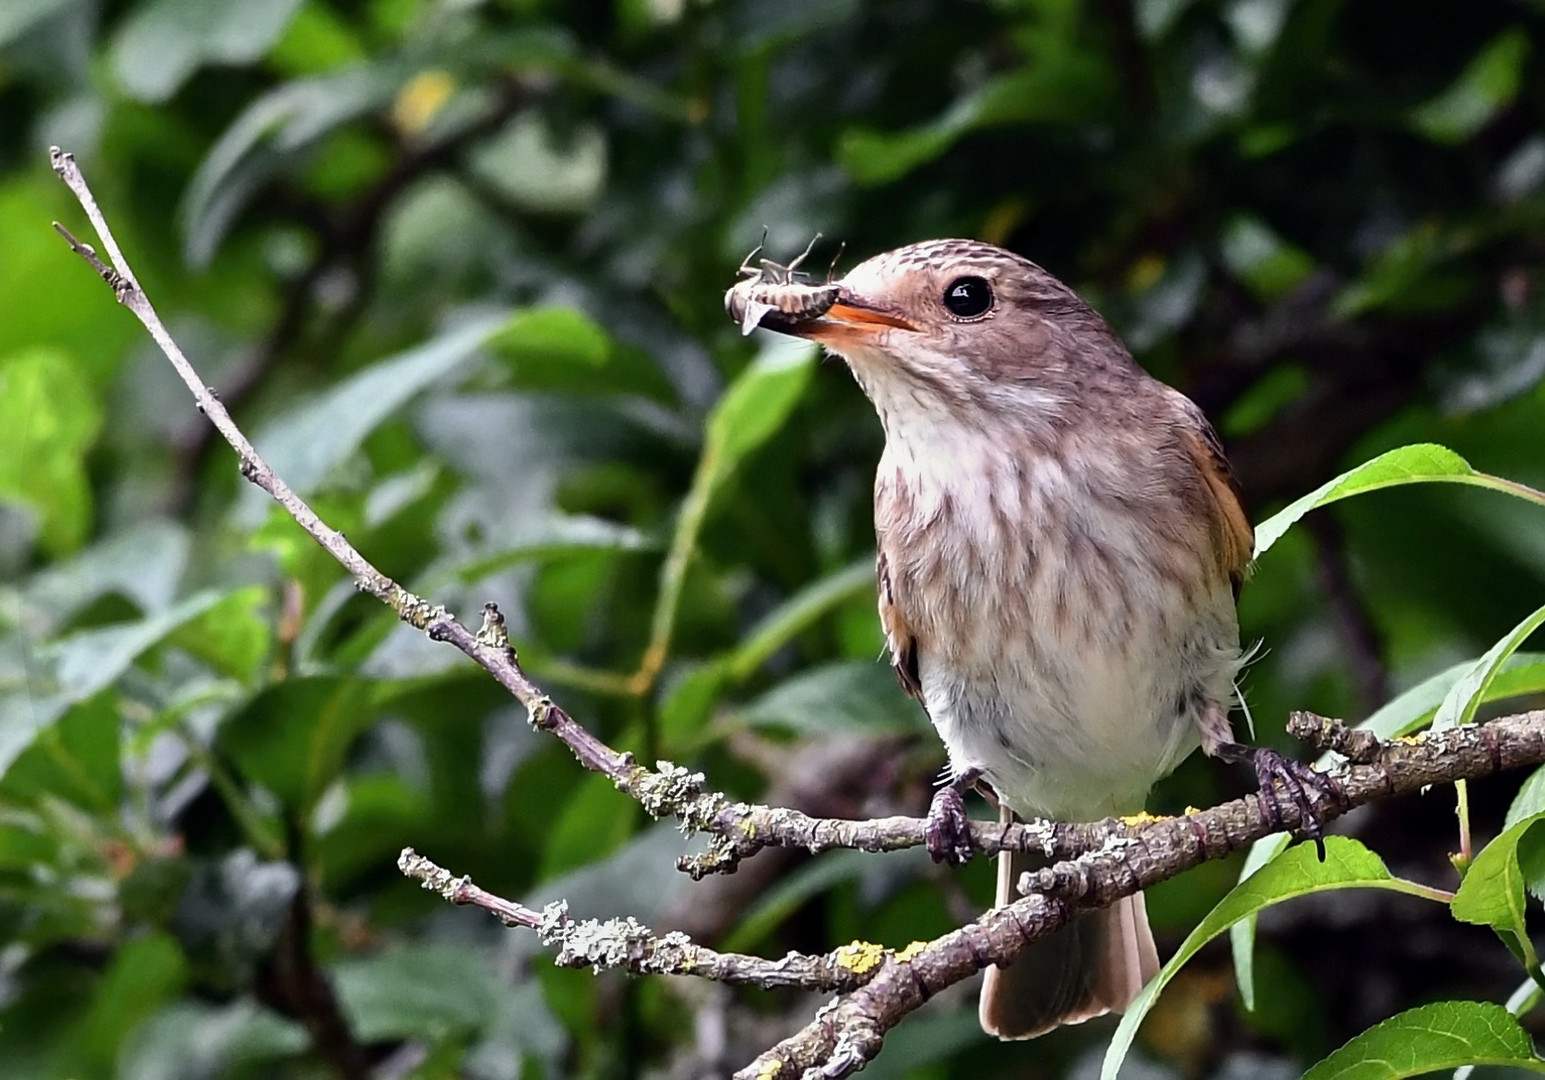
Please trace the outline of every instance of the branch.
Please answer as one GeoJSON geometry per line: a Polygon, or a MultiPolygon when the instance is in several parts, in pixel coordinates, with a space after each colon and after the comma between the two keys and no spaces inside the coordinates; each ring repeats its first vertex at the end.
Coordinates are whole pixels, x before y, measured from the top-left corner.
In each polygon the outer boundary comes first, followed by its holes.
{"type": "Polygon", "coordinates": [[[450,902],[480,907],[495,915],[507,926],[535,930],[542,944],[559,948],[553,962],[560,967],[622,970],[635,975],[680,975],[695,976],[732,985],[749,985],[762,988],[793,987],[822,991],[857,989],[879,964],[887,950],[857,942],[821,957],[791,952],[778,962],[744,954],[719,952],[693,943],[687,934],[675,931],[658,936],[632,917],[592,920],[571,920],[565,899],[548,904],[539,912],[481,889],[465,877],[458,877],[407,847],[398,858],[399,871],[450,902]]]}
{"type": "MultiPolygon", "coordinates": [[[[895,953],[859,944],[823,957],[796,957],[774,962],[704,950],[682,935],[655,936],[632,919],[572,922],[562,909],[538,913],[495,897],[406,850],[401,867],[456,902],[482,905],[512,924],[537,929],[571,963],[646,971],[669,969],[764,986],[795,978],[804,987],[849,989],[807,1028],[761,1056],[737,1076],[759,1080],[800,1075],[809,1067],[819,1077],[846,1077],[873,1057],[888,1030],[935,993],[988,965],[1010,962],[1028,943],[1065,925],[1078,911],[1107,904],[1300,821],[1299,807],[1274,789],[1182,817],[1069,825],[1038,822],[1010,827],[977,822],[972,833],[982,851],[1029,850],[1060,861],[1025,878],[1030,894],[932,942],[895,953]]],[[[122,255],[72,156],[53,148],[52,166],[80,201],[109,255],[109,264],[56,223],[73,250],[90,264],[156,340],[217,430],[238,453],[242,475],[269,494],[350,573],[359,588],[390,606],[404,622],[460,649],[526,707],[531,724],[559,738],[585,767],[604,775],[656,817],[674,813],[687,832],[706,831],[714,837],[708,853],[681,861],[694,875],[733,868],[737,861],[769,845],[890,851],[923,843],[923,822],[903,817],[860,822],[814,818],[789,810],[752,806],[704,789],[703,776],[663,761],[652,771],[598,740],[555,704],[522,670],[497,607],[488,604],[477,632],[386,576],[329,526],[266,464],[173,341],[122,255]]],[[[1383,745],[1372,736],[1308,714],[1294,714],[1289,729],[1341,753],[1355,763],[1332,774],[1346,796],[1340,805],[1321,809],[1326,819],[1373,800],[1545,760],[1545,712],[1538,712],[1383,745]]]]}
{"type": "MultiPolygon", "coordinates": [[[[1062,928],[1081,910],[1101,907],[1280,830],[1280,825],[1263,813],[1261,801],[1252,795],[1207,811],[1154,821],[1088,855],[1025,875],[1030,894],[912,952],[907,958],[888,956],[865,986],[831,1004],[808,1027],[769,1050],[735,1075],[737,1080],[777,1080],[800,1077],[841,1078],[856,1072],[877,1054],[887,1031],[934,995],[990,964],[1011,962],[1028,943],[1062,928]]],[[[1327,808],[1327,819],[1369,802],[1545,761],[1545,709],[1466,727],[1381,744],[1368,732],[1348,730],[1337,722],[1299,712],[1289,719],[1289,730],[1350,755],[1357,762],[1330,772],[1346,796],[1341,806],[1327,808]]]]}

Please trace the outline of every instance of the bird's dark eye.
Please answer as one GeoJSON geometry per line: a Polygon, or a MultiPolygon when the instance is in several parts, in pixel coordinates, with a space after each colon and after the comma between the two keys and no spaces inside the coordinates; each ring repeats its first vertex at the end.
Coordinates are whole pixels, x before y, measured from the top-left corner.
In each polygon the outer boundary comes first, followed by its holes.
{"type": "Polygon", "coordinates": [[[975,276],[966,276],[954,280],[946,289],[943,296],[943,304],[956,318],[967,319],[979,317],[987,313],[993,306],[994,298],[991,286],[985,279],[975,276]]]}

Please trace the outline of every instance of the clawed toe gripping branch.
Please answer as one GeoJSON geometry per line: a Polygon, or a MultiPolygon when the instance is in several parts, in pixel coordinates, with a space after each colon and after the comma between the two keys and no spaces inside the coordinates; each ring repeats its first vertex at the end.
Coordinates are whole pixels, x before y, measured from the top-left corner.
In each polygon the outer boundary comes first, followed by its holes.
{"type": "MultiPolygon", "coordinates": [[[[759,987],[795,986],[838,995],[802,1029],[768,1050],[736,1075],[743,1078],[843,1077],[872,1060],[890,1029],[935,994],[992,963],[1008,963],[1030,942],[1053,932],[1083,909],[1102,906],[1287,827],[1315,834],[1323,822],[1370,801],[1545,761],[1545,710],[1388,743],[1311,714],[1295,714],[1288,725],[1295,735],[1344,755],[1348,762],[1309,787],[1298,769],[1262,768],[1262,794],[1180,817],[1131,822],[1001,824],[953,819],[949,848],[991,854],[1006,850],[1034,850],[1052,863],[1027,877],[1028,894],[936,939],[895,951],[859,942],[820,956],[790,954],[776,961],[707,949],[679,933],[656,935],[632,918],[575,921],[561,902],[538,912],[496,896],[407,849],[398,861],[401,871],[450,901],[485,908],[510,926],[536,931],[561,965],[619,969],[639,974],[682,974],[759,987]],[[1317,805],[1312,794],[1322,790],[1333,796],[1317,805]]],[[[409,592],[378,570],[270,469],[171,338],[121,253],[73,157],[54,148],[51,164],[85,209],[108,260],[60,226],[59,231],[139,319],[176,368],[200,409],[237,453],[241,474],[270,495],[351,574],[359,588],[391,607],[404,622],[460,649],[526,707],[531,724],[561,740],[587,769],[603,774],[656,817],[676,816],[686,834],[707,836],[707,850],[678,861],[694,878],[730,870],[765,847],[891,851],[929,844],[927,821],[901,817],[856,821],[813,818],[795,811],[738,802],[708,789],[702,775],[663,761],[652,770],[601,742],[548,697],[524,672],[496,607],[487,605],[475,632],[442,607],[409,592]]]]}

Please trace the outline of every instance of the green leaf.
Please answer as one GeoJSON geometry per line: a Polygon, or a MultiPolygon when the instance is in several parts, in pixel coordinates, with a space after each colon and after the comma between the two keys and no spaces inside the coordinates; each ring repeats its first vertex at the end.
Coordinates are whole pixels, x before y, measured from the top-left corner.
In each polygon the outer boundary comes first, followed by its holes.
{"type": "Polygon", "coordinates": [[[271,621],[267,613],[268,590],[261,586],[251,586],[228,594],[215,604],[173,631],[168,641],[208,664],[216,671],[245,683],[254,681],[271,649],[271,621]]]}
{"type": "Polygon", "coordinates": [[[1520,859],[1520,852],[1530,831],[1543,820],[1540,814],[1525,819],[1510,827],[1481,850],[1475,857],[1451,903],[1452,914],[1458,921],[1492,927],[1535,976],[1539,977],[1539,966],[1528,938],[1525,918],[1526,878],[1520,859]]]}
{"type": "Polygon", "coordinates": [[[872,595],[875,579],[874,559],[866,557],[844,568],[807,584],[760,620],[747,635],[729,658],[729,676],[737,682],[748,678],[780,648],[831,611],[855,598],[872,595]]]}
{"type": "Polygon", "coordinates": [[[188,979],[188,964],[175,938],[170,933],[157,933],[119,946],[95,993],[90,1010],[84,1018],[79,1036],[79,1050],[94,1067],[91,1073],[110,1069],[125,1036],[166,1002],[180,996],[188,979]]]}
{"type": "Polygon", "coordinates": [[[87,534],[91,518],[91,496],[85,469],[85,456],[101,427],[102,413],[86,379],[71,357],[57,349],[35,348],[0,359],[0,501],[23,504],[37,520],[37,541],[44,551],[57,557],[79,546],[87,534]]]}
{"type": "Polygon", "coordinates": [[[518,312],[488,340],[489,349],[508,366],[517,389],[608,395],[639,393],[664,401],[673,398],[671,386],[648,356],[642,352],[618,347],[600,326],[576,308],[542,307],[518,312]]]}
{"type": "MultiPolygon", "coordinates": [[[[337,466],[355,452],[373,430],[429,386],[444,385],[485,343],[506,319],[490,316],[460,318],[453,329],[413,349],[375,363],[274,422],[265,426],[253,441],[273,469],[302,495],[322,485],[337,466]]],[[[255,489],[248,494],[248,516],[271,500],[255,489]]]]}
{"type": "Polygon", "coordinates": [[[1379,857],[1358,842],[1347,837],[1333,836],[1325,838],[1325,862],[1320,862],[1313,844],[1294,847],[1244,880],[1220,901],[1136,998],[1122,1018],[1104,1058],[1100,1080],[1114,1080],[1141,1023],[1162,990],[1186,962],[1207,943],[1240,920],[1274,904],[1305,895],[1342,888],[1375,888],[1426,896],[1427,891],[1391,875],[1379,857]]]}
{"type": "Polygon", "coordinates": [[[1455,482],[1504,492],[1545,505],[1545,494],[1517,483],[1476,471],[1457,453],[1435,444],[1415,444],[1389,451],[1340,475],[1292,503],[1256,527],[1255,557],[1259,558],[1297,521],[1311,510],[1351,496],[1407,484],[1429,482],[1455,482]]]}
{"type": "Polygon", "coordinates": [[[363,1042],[410,1038],[438,1040],[477,1032],[493,1021],[504,986],[488,965],[486,951],[475,946],[442,944],[401,947],[367,957],[347,959],[337,964],[332,972],[341,1006],[355,1035],[363,1042]]]}
{"type": "Polygon", "coordinates": [[[882,662],[851,661],[824,665],[794,676],[745,706],[740,712],[741,719],[754,726],[778,726],[804,734],[888,733],[924,731],[928,726],[925,714],[901,689],[890,667],[882,662]]]}
{"type": "Polygon", "coordinates": [[[1468,1065],[1510,1066],[1545,1073],[1545,1065],[1535,1056],[1530,1038],[1504,1007],[1492,1003],[1447,1001],[1414,1008],[1389,1019],[1360,1034],[1305,1072],[1303,1080],[1395,1080],[1468,1065]]]}
{"type": "Polygon", "coordinates": [[[1484,701],[1503,664],[1512,656],[1527,638],[1545,622],[1545,604],[1525,618],[1508,634],[1472,665],[1447,693],[1433,720],[1433,730],[1443,730],[1472,722],[1479,706],[1484,701]]]}
{"type": "Polygon", "coordinates": [[[862,186],[889,183],[942,155],[968,133],[977,129],[1035,122],[1077,123],[1096,113],[1109,87],[1108,72],[1097,61],[1072,49],[1053,48],[1052,55],[1035,58],[1026,67],[990,78],[975,90],[957,99],[947,111],[925,124],[893,134],[858,127],[843,134],[836,149],[841,166],[862,186]]]}
{"type": "Polygon", "coordinates": [[[1238,215],[1227,223],[1220,238],[1221,254],[1230,271],[1246,284],[1259,298],[1266,300],[1278,297],[1300,284],[1314,269],[1314,260],[1300,249],[1285,242],[1260,219],[1247,215],[1238,215]]]}
{"type": "Polygon", "coordinates": [[[164,611],[172,602],[187,563],[191,542],[187,529],[171,521],[151,519],[115,531],[68,559],[53,563],[38,572],[22,587],[29,625],[37,635],[49,635],[78,612],[110,593],[122,595],[148,615],[164,611]]]}
{"type": "Polygon", "coordinates": [[[703,460],[707,489],[711,491],[731,474],[743,459],[758,448],[781,427],[804,392],[814,368],[818,350],[807,343],[779,338],[771,343],[735,380],[714,407],[708,418],[703,460]]]}
{"type": "Polygon", "coordinates": [[[0,775],[4,774],[20,753],[74,704],[90,698],[112,685],[147,653],[162,643],[173,631],[218,603],[225,594],[209,591],[192,596],[175,607],[140,621],[86,630],[36,647],[26,694],[0,695],[0,775]]]}
{"type": "Polygon", "coordinates": [[[199,66],[209,62],[245,66],[260,58],[279,38],[303,0],[270,0],[256,4],[241,0],[150,0],[131,9],[121,26],[111,50],[114,72],[130,96],[146,102],[162,102],[169,98],[199,66]]]}
{"type": "Polygon", "coordinates": [[[42,728],[5,771],[0,783],[0,793],[9,801],[25,805],[46,797],[64,799],[102,815],[116,815],[124,784],[120,756],[120,717],[116,696],[105,691],[66,710],[57,722],[42,728]]]}
{"type": "MultiPolygon", "coordinates": [[[[230,227],[251,196],[299,156],[342,125],[387,106],[412,71],[408,64],[396,59],[353,67],[327,76],[286,83],[255,99],[238,117],[213,146],[189,182],[180,211],[186,260],[197,269],[207,266],[230,227]]],[[[203,0],[184,0],[197,5],[203,0]]]]}
{"type": "Polygon", "coordinates": [[[219,744],[244,776],[263,785],[290,807],[305,815],[338,773],[354,740],[371,721],[371,685],[356,679],[317,676],[291,679],[269,686],[224,722],[219,734],[219,744]]]}
{"type": "Polygon", "coordinates": [[[1458,143],[1471,137],[1517,96],[1524,66],[1530,51],[1529,41],[1522,30],[1510,29],[1497,37],[1472,60],[1454,83],[1441,94],[1416,109],[1411,116],[1414,125],[1435,142],[1458,143]]]}
{"type": "MultiPolygon", "coordinates": [[[[1251,914],[1235,922],[1229,929],[1236,981],[1246,1011],[1254,1012],[1256,1007],[1254,972],[1254,947],[1258,920],[1251,914]]],[[[1292,837],[1286,833],[1278,833],[1256,842],[1249,850],[1239,876],[1242,882],[1276,859],[1289,847],[1292,837]]]]}
{"type": "MultiPolygon", "coordinates": [[[[1358,729],[1371,731],[1383,740],[1409,734],[1427,725],[1462,678],[1475,669],[1480,661],[1466,661],[1439,672],[1394,698],[1357,725],[1358,729]]],[[[1545,653],[1515,653],[1502,662],[1491,681],[1481,689],[1479,701],[1483,703],[1545,691],[1545,653]]]]}
{"type": "MultiPolygon", "coordinates": [[[[1460,679],[1476,665],[1473,660],[1450,667],[1397,696],[1355,727],[1388,739],[1408,735],[1428,725],[1445,698],[1460,679]]],[[[1545,691],[1545,654],[1515,653],[1502,664],[1494,679],[1482,691],[1480,701],[1487,702],[1545,691]]],[[[1247,1009],[1255,1008],[1253,971],[1254,963],[1255,920],[1250,916],[1230,928],[1236,982],[1247,1009]]],[[[1545,768],[1526,781],[1508,814],[1507,826],[1545,807],[1545,768]]],[[[1285,850],[1290,839],[1285,835],[1275,835],[1255,843],[1249,851],[1241,879],[1285,850]]],[[[1334,756],[1327,752],[1318,764],[1329,765],[1334,756]]]]}
{"type": "Polygon", "coordinates": [[[301,1054],[311,1043],[302,1025],[289,1021],[245,998],[217,1007],[186,998],[164,1008],[129,1034],[120,1050],[115,1080],[186,1080],[190,1077],[253,1075],[276,1075],[281,1068],[241,1070],[240,1065],[258,1065],[301,1054]]]}
{"type": "Polygon", "coordinates": [[[1508,829],[1527,818],[1532,817],[1545,811],[1545,765],[1531,773],[1521,786],[1507,812],[1504,822],[1504,828],[1508,829]]]}

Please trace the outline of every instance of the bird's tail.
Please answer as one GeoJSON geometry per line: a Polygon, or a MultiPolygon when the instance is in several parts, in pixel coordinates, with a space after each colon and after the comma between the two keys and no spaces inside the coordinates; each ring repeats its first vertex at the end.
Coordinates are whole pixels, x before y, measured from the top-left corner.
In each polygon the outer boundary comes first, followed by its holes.
{"type": "MultiPolygon", "coordinates": [[[[1081,914],[1068,927],[1026,948],[1009,968],[987,967],[978,1014],[984,1031],[1001,1039],[1030,1039],[1063,1024],[1075,1024],[1111,1011],[1123,1012],[1159,967],[1155,944],[1148,923],[1143,895],[1139,892],[1106,908],[1081,914]]],[[[996,904],[1000,906],[1019,897],[1014,885],[1023,872],[1036,868],[1037,857],[1021,852],[1000,854],[996,904]]]]}

